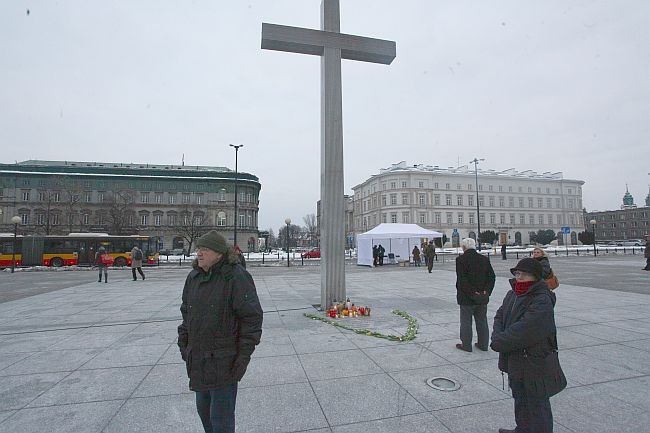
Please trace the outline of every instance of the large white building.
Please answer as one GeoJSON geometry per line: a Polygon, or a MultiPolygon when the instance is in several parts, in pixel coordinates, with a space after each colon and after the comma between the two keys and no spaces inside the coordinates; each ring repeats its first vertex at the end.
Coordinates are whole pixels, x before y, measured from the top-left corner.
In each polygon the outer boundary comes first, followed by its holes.
{"type": "MultiPolygon", "coordinates": [[[[401,162],[379,171],[364,182],[352,188],[354,192],[354,233],[359,234],[371,229],[381,223],[415,223],[425,228],[443,232],[450,239],[454,238],[475,237],[477,230],[476,180],[474,167],[442,168],[437,166],[411,165],[401,162]]],[[[479,169],[477,173],[481,232],[492,230],[499,234],[499,243],[526,244],[530,242],[530,233],[550,229],[554,230],[562,242],[561,227],[570,227],[570,235],[566,242],[577,243],[577,232],[584,230],[582,214],[582,187],[584,181],[563,178],[562,173],[507,170],[501,171],[479,169]]]]}

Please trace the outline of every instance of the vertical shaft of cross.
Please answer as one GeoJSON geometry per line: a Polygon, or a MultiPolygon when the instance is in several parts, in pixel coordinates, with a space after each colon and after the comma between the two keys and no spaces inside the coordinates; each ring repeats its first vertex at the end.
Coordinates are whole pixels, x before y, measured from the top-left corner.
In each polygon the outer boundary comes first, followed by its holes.
{"type": "MultiPolygon", "coordinates": [[[[321,307],[324,309],[329,307],[334,299],[344,300],[346,296],[345,283],[345,260],[344,249],[345,229],[343,151],[341,71],[341,49],[325,47],[321,60],[321,230],[321,307]]],[[[339,0],[323,0],[321,7],[321,30],[340,33],[339,0]]]]}

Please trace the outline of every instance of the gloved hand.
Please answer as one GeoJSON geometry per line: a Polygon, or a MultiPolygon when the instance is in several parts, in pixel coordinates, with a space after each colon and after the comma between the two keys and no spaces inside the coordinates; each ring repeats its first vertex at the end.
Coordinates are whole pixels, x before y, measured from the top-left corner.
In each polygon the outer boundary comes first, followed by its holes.
{"type": "Polygon", "coordinates": [[[250,356],[238,356],[234,361],[231,370],[231,374],[237,381],[241,381],[246,371],[248,363],[250,362],[250,356]]]}

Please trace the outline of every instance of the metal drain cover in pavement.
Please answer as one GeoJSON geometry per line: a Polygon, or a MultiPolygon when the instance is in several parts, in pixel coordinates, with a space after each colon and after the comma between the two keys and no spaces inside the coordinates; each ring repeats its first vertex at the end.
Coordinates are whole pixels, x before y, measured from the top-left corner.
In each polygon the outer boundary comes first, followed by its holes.
{"type": "Polygon", "coordinates": [[[437,390],[444,391],[455,391],[460,389],[461,385],[457,382],[455,380],[443,377],[434,377],[426,380],[427,385],[437,390]]]}

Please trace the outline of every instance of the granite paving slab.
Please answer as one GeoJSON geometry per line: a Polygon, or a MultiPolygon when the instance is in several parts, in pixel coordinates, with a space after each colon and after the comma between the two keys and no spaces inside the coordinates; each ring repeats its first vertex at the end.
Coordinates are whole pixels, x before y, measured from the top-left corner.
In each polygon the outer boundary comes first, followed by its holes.
{"type": "Polygon", "coordinates": [[[294,383],[307,382],[307,377],[302,367],[299,359],[297,355],[289,355],[287,356],[280,356],[252,358],[248,366],[246,374],[240,383],[239,388],[243,388],[285,384],[294,383]]]}
{"type": "Polygon", "coordinates": [[[552,398],[553,404],[554,420],[576,432],[635,432],[647,432],[650,424],[650,413],[646,410],[637,407],[611,396],[598,386],[586,386],[567,389],[552,398]]]}
{"type": "Polygon", "coordinates": [[[104,401],[102,402],[95,402],[24,409],[15,413],[0,425],[0,432],[7,433],[31,433],[45,431],[49,433],[100,433],[123,403],[122,401],[104,401]]]}
{"type": "Polygon", "coordinates": [[[389,373],[390,375],[428,410],[435,410],[504,399],[508,397],[501,390],[460,368],[454,365],[444,365],[428,368],[389,373]],[[452,379],[461,385],[457,391],[440,391],[427,385],[426,380],[435,377],[442,377],[452,379]]]}
{"type": "Polygon", "coordinates": [[[363,376],[314,381],[311,384],[326,417],[331,426],[392,417],[425,412],[425,408],[386,373],[363,376]]]}
{"type": "Polygon", "coordinates": [[[132,367],[89,370],[79,370],[72,373],[29,404],[30,407],[109,400],[122,400],[128,398],[148,373],[151,367],[132,367]]]}
{"type": "Polygon", "coordinates": [[[121,346],[106,349],[80,368],[90,369],[149,365],[155,365],[169,346],[169,344],[163,345],[133,346],[121,346]]]}
{"type": "Polygon", "coordinates": [[[187,374],[186,366],[183,362],[173,364],[162,364],[156,365],[152,368],[148,367],[138,367],[145,369],[147,373],[141,382],[137,383],[137,388],[133,393],[133,397],[148,397],[179,394],[184,393],[192,393],[189,389],[189,381],[187,374]]]}
{"type": "Polygon", "coordinates": [[[238,397],[236,419],[238,433],[254,433],[295,432],[320,428],[329,427],[322,410],[309,383],[298,383],[250,388],[245,388],[238,391],[238,397]]]}
{"type": "Polygon", "coordinates": [[[129,398],[101,432],[103,433],[195,433],[203,431],[199,417],[196,415],[195,396],[189,393],[174,395],[149,397],[129,398]]]}
{"type": "MultiPolygon", "coordinates": [[[[515,429],[513,399],[502,400],[468,405],[452,408],[440,410],[433,412],[434,416],[453,433],[496,433],[499,428],[515,429]]],[[[573,433],[574,431],[566,428],[561,425],[555,419],[554,426],[554,433],[573,433]]],[[[551,398],[551,404],[554,412],[558,404],[551,398]]]]}
{"type": "Polygon", "coordinates": [[[628,368],[606,360],[595,359],[591,356],[577,351],[577,349],[570,349],[559,352],[559,358],[561,366],[567,378],[579,384],[584,385],[643,376],[643,374],[637,370],[628,368]]]}
{"type": "Polygon", "coordinates": [[[359,349],[330,352],[298,355],[301,363],[310,381],[316,380],[331,379],[364,375],[382,372],[381,368],[370,358],[359,349]]]}
{"type": "Polygon", "coordinates": [[[73,350],[52,350],[40,352],[35,352],[28,357],[0,371],[0,376],[11,375],[37,373],[41,373],[73,371],[100,353],[103,349],[75,349],[73,350]]]}
{"type": "Polygon", "coordinates": [[[449,433],[450,431],[438,420],[431,413],[418,413],[418,414],[394,417],[372,421],[355,423],[333,427],[333,433],[392,433],[397,432],[420,433],[449,433]]]}
{"type": "MultiPolygon", "coordinates": [[[[13,409],[21,409],[40,395],[54,386],[70,373],[51,373],[10,376],[0,377],[0,411],[5,411],[13,409]]],[[[3,428],[1,424],[0,428],[3,428]]]]}
{"type": "Polygon", "coordinates": [[[414,369],[439,365],[448,364],[449,361],[424,348],[423,346],[414,344],[403,344],[398,346],[380,347],[363,349],[363,352],[384,370],[388,372],[414,369]]]}

